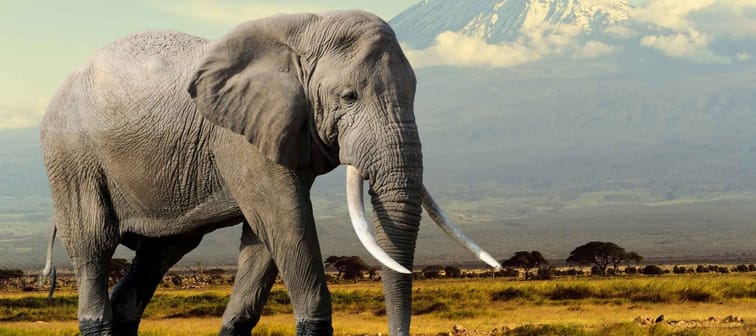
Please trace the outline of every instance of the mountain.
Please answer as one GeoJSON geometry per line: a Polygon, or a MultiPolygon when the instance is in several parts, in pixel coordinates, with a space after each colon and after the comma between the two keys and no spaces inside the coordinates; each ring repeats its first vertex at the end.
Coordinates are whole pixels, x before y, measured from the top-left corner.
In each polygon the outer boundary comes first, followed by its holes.
{"type": "MultiPolygon", "coordinates": [[[[409,54],[432,45],[438,35],[447,31],[488,44],[473,44],[473,54],[491,46],[504,46],[496,57],[506,57],[508,52],[534,49],[543,56],[508,66],[442,64],[415,68],[418,84],[414,110],[424,150],[424,183],[467,234],[500,259],[520,250],[538,250],[551,259],[564,259],[572,248],[591,240],[612,241],[647,257],[738,258],[754,261],[756,234],[756,168],[756,63],[748,58],[756,44],[732,41],[722,36],[707,44],[685,45],[691,53],[671,56],[641,43],[645,36],[672,36],[667,43],[692,41],[695,37],[637,21],[627,0],[425,0],[413,6],[390,21],[409,54]],[[553,52],[568,45],[587,46],[592,40],[607,44],[609,53],[578,58],[573,50],[553,52]],[[730,62],[718,62],[714,54],[730,56],[730,62]]],[[[0,265],[39,265],[43,258],[51,210],[36,128],[0,131],[0,265]]],[[[343,168],[316,180],[312,197],[323,254],[367,256],[349,227],[345,204],[343,168]]],[[[422,224],[417,250],[418,263],[442,263],[474,259],[450,240],[426,218],[422,224]]],[[[184,264],[235,263],[240,228],[236,226],[209,234],[198,248],[184,259],[184,264]]],[[[56,262],[63,264],[67,257],[58,249],[56,262]]]]}
{"type": "Polygon", "coordinates": [[[425,48],[432,44],[438,34],[445,31],[458,32],[468,36],[479,38],[488,43],[497,43],[515,40],[531,28],[541,28],[545,25],[553,26],[570,27],[585,35],[589,35],[602,32],[608,27],[628,23],[630,16],[631,4],[625,0],[487,0],[466,1],[446,0],[424,0],[404,11],[390,21],[400,40],[413,48],[425,48]]]}

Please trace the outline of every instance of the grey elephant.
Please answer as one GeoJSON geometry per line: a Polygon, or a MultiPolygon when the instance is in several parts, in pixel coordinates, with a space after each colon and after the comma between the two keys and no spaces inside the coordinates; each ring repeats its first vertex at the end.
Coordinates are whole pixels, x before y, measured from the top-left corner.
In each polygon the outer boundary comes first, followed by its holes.
{"type": "Polygon", "coordinates": [[[147,32],[128,36],[101,49],[65,81],[50,103],[42,124],[41,139],[54,205],[53,227],[44,274],[51,272],[52,242],[58,232],[75,269],[79,288],[78,315],[81,335],[136,335],[142,313],[166,271],[199,243],[204,233],[243,222],[238,272],[229,304],[224,314],[220,335],[249,335],[258,318],[278,271],[291,297],[298,335],[332,335],[331,306],[316,232],[309,192],[315,178],[342,164],[347,166],[348,209],[357,237],[384,266],[382,274],[390,331],[397,336],[409,334],[413,255],[423,205],[446,232],[495,268],[499,264],[465,236],[438,207],[423,186],[421,145],[413,113],[416,78],[389,25],[372,14],[356,11],[284,15],[243,23],[216,42],[177,32],[147,32]],[[107,265],[119,243],[136,251],[128,274],[108,294],[107,265]],[[369,181],[375,236],[369,230],[362,201],[363,180],[369,181]]]}

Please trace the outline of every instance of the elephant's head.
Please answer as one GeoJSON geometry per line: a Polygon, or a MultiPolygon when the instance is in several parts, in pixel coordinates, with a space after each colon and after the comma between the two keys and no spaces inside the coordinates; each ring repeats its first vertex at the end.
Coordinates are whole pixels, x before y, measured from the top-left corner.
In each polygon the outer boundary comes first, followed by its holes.
{"type": "MultiPolygon", "coordinates": [[[[423,202],[437,221],[451,224],[427,194],[422,182],[423,168],[421,146],[413,111],[416,80],[412,69],[388,24],[376,16],[364,12],[351,11],[319,14],[283,15],[243,24],[210,46],[188,88],[200,111],[212,122],[242,135],[272,161],[292,169],[309,169],[323,174],[339,164],[349,165],[347,178],[350,214],[361,242],[385,265],[383,274],[385,295],[392,334],[406,334],[409,328],[412,278],[411,270],[423,202]],[[375,239],[367,228],[362,202],[362,179],[368,179],[374,212],[375,239]]],[[[447,226],[445,230],[468,246],[487,256],[453,226],[447,226]]]]}

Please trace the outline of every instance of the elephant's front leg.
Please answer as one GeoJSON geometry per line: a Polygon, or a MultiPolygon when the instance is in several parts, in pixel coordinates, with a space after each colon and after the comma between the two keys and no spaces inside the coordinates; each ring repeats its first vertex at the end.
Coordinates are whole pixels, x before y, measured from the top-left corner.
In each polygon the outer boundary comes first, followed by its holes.
{"type": "Polygon", "coordinates": [[[249,224],[245,222],[243,226],[237,274],[235,279],[232,293],[223,315],[223,323],[219,336],[249,336],[252,329],[258,322],[264,305],[276,278],[278,271],[266,247],[253,232],[249,224]]]}
{"type": "Polygon", "coordinates": [[[296,320],[297,335],[329,335],[333,333],[331,322],[332,311],[330,294],[326,285],[325,273],[308,193],[296,195],[299,200],[294,203],[282,202],[275,206],[276,210],[268,212],[261,216],[261,220],[252,222],[253,230],[257,232],[278,267],[291,299],[296,320]]]}
{"type": "MultiPolygon", "coordinates": [[[[252,159],[243,164],[245,169],[238,169],[240,158],[245,154],[229,152],[229,156],[219,152],[217,159],[223,177],[253,231],[264,245],[275,263],[288,290],[296,319],[297,335],[332,335],[331,316],[332,312],[330,294],[326,285],[324,269],[313,216],[309,193],[314,177],[308,176],[301,172],[290,170],[266,160],[252,159]]],[[[247,157],[260,156],[252,152],[247,157]]]]}

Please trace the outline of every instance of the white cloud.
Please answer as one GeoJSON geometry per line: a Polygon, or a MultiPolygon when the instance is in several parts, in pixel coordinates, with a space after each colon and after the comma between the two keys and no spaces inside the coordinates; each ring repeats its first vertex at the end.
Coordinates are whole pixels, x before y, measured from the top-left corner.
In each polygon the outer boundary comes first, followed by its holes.
{"type": "Polygon", "coordinates": [[[714,40],[720,41],[735,40],[756,40],[756,0],[649,0],[633,10],[631,15],[636,21],[653,24],[662,28],[659,33],[645,36],[641,39],[641,45],[655,49],[670,57],[685,59],[697,63],[728,63],[750,57],[750,54],[740,55],[721,55],[709,47],[714,40]]]}
{"type": "Polygon", "coordinates": [[[686,32],[691,29],[699,30],[716,37],[726,36],[736,38],[756,38],[756,1],[752,0],[650,0],[632,10],[631,15],[637,21],[654,24],[678,32],[686,32]]]}
{"type": "Polygon", "coordinates": [[[666,28],[678,31],[684,31],[692,27],[692,23],[688,18],[689,14],[712,5],[718,0],[649,0],[644,4],[635,8],[631,13],[631,17],[638,21],[650,23],[666,28]]]}
{"type": "Polygon", "coordinates": [[[694,29],[690,29],[686,32],[669,35],[654,35],[644,36],[641,40],[640,45],[658,50],[669,57],[685,59],[697,63],[718,63],[722,64],[731,63],[731,58],[717,54],[708,48],[709,40],[708,36],[694,29]]]}
{"type": "Polygon", "coordinates": [[[0,129],[6,129],[30,127],[35,126],[39,124],[46,109],[49,100],[40,98],[36,102],[23,104],[17,104],[13,106],[0,106],[0,129]]]}
{"type": "Polygon", "coordinates": [[[586,59],[595,58],[607,54],[612,53],[616,48],[605,43],[597,41],[592,40],[585,43],[585,45],[581,46],[575,50],[575,53],[573,54],[573,58],[580,59],[586,59]]]}
{"type": "Polygon", "coordinates": [[[544,56],[524,46],[515,44],[511,45],[504,44],[500,45],[488,44],[480,39],[453,32],[448,31],[437,35],[435,45],[423,50],[407,50],[405,53],[414,67],[420,67],[438,65],[447,65],[468,66],[481,65],[495,67],[508,67],[540,59],[544,56]]]}
{"type": "Polygon", "coordinates": [[[604,29],[604,33],[608,34],[613,37],[623,39],[627,39],[635,37],[640,33],[626,26],[620,25],[612,25],[604,29]]]}
{"type": "Polygon", "coordinates": [[[581,29],[575,26],[563,26],[543,25],[538,27],[524,27],[520,37],[516,41],[498,44],[490,44],[480,38],[449,31],[443,32],[436,37],[434,45],[422,50],[405,50],[405,53],[414,67],[421,67],[439,65],[509,67],[540,60],[549,56],[568,55],[576,59],[593,58],[613,52],[616,48],[597,41],[590,41],[581,45],[577,39],[581,29]]]}
{"type": "Polygon", "coordinates": [[[322,12],[324,8],[316,6],[291,5],[268,3],[255,3],[233,4],[227,1],[215,0],[191,0],[184,2],[173,1],[173,2],[156,4],[157,8],[163,11],[174,15],[187,17],[210,23],[228,25],[283,13],[308,12],[322,12]]]}
{"type": "Polygon", "coordinates": [[[748,53],[739,53],[736,55],[736,59],[739,61],[747,61],[751,59],[752,57],[752,55],[748,53]]]}

